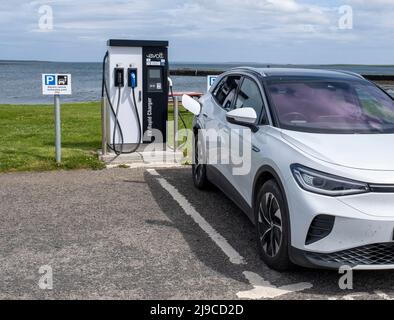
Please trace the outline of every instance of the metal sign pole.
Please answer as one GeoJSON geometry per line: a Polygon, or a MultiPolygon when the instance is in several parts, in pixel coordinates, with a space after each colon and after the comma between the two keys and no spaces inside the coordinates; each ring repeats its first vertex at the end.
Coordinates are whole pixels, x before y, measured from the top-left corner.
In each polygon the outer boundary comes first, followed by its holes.
{"type": "Polygon", "coordinates": [[[55,120],[55,135],[56,155],[56,161],[59,165],[61,162],[61,120],[60,101],[60,97],[57,93],[54,97],[55,120]]]}
{"type": "Polygon", "coordinates": [[[179,107],[179,103],[177,95],[175,98],[174,109],[174,152],[176,152],[178,147],[178,123],[179,107]]]}

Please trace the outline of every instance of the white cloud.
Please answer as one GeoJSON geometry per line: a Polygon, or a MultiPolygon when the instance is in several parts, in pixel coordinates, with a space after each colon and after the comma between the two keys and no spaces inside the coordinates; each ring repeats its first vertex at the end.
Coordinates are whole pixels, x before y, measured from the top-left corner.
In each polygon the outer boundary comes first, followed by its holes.
{"type": "MultiPolygon", "coordinates": [[[[145,28],[155,34],[159,33],[171,35],[176,34],[182,34],[190,27],[196,28],[194,32],[199,31],[203,32],[202,36],[206,36],[204,32],[208,32],[214,28],[217,32],[217,36],[227,37],[232,36],[225,31],[231,28],[256,30],[257,26],[278,25],[297,26],[307,24],[328,25],[330,21],[329,14],[326,9],[311,5],[301,4],[295,0],[246,0],[242,1],[236,0],[163,0],[159,2],[151,0],[127,1],[111,1],[110,6],[108,1],[92,0],[84,1],[82,5],[80,1],[51,0],[53,1],[34,1],[29,4],[33,13],[40,5],[49,3],[53,8],[55,15],[55,28],[65,31],[70,30],[87,30],[98,29],[117,30],[121,28],[128,30],[145,28]]],[[[265,30],[261,28],[261,33],[265,30]]]]}
{"type": "MultiPolygon", "coordinates": [[[[88,41],[97,50],[97,42],[113,37],[135,38],[170,39],[176,48],[192,42],[207,48],[214,43],[226,44],[231,47],[230,42],[236,39],[250,48],[257,45],[268,48],[278,46],[288,46],[295,50],[299,50],[299,54],[313,46],[329,46],[333,48],[343,45],[357,47],[358,53],[362,44],[369,47],[378,46],[387,46],[394,29],[394,0],[337,0],[333,6],[329,0],[321,0],[313,2],[309,0],[149,0],[38,0],[28,2],[21,0],[0,3],[0,41],[7,44],[28,42],[33,48],[36,43],[38,53],[40,45],[46,41],[59,43],[61,38],[65,47],[67,43],[83,43],[85,50],[89,50],[88,41]],[[53,6],[54,18],[54,32],[37,33],[39,15],[38,8],[47,4],[53,6]],[[350,4],[354,9],[354,30],[338,30],[339,13],[337,7],[342,4],[350,4]]],[[[222,49],[219,44],[217,50],[222,49]]]]}

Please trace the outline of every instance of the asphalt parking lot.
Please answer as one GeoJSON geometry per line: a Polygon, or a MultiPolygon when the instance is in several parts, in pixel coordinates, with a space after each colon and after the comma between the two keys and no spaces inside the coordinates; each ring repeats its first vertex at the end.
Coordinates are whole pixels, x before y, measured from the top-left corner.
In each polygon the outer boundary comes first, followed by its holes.
{"type": "Polygon", "coordinates": [[[189,168],[151,169],[111,169],[100,171],[85,171],[0,174],[0,299],[349,299],[394,299],[394,271],[354,272],[354,290],[340,290],[338,283],[341,276],[336,272],[297,268],[290,273],[278,273],[267,268],[258,256],[254,236],[254,227],[238,208],[219,191],[214,189],[204,192],[198,191],[193,187],[189,168]],[[40,288],[39,281],[42,276],[39,272],[40,266],[48,266],[52,269],[53,287],[50,291],[40,288]]]}

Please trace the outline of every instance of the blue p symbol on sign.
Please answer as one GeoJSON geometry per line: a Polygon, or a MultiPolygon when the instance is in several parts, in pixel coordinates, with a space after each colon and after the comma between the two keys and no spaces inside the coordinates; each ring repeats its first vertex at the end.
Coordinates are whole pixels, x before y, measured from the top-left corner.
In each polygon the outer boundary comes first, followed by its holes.
{"type": "Polygon", "coordinates": [[[215,83],[218,77],[219,76],[214,76],[210,75],[209,77],[208,75],[207,82],[207,90],[208,92],[215,83]]]}
{"type": "Polygon", "coordinates": [[[45,78],[45,84],[48,85],[56,85],[56,76],[54,75],[46,75],[45,78]]]}

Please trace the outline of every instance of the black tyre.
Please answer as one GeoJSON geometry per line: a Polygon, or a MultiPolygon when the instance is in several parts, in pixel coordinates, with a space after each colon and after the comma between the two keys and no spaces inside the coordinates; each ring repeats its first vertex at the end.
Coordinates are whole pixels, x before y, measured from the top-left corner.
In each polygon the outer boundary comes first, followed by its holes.
{"type": "Polygon", "coordinates": [[[256,223],[258,246],[262,260],[271,268],[278,271],[285,271],[291,269],[293,265],[290,260],[289,255],[289,250],[290,226],[286,203],[279,187],[275,180],[270,180],[263,185],[259,190],[254,208],[256,223]]]}
{"type": "Polygon", "coordinates": [[[207,188],[210,185],[208,180],[207,175],[206,165],[203,160],[204,159],[203,155],[202,140],[198,134],[195,134],[194,153],[194,161],[192,167],[192,172],[193,180],[195,187],[202,190],[207,188]]]}

